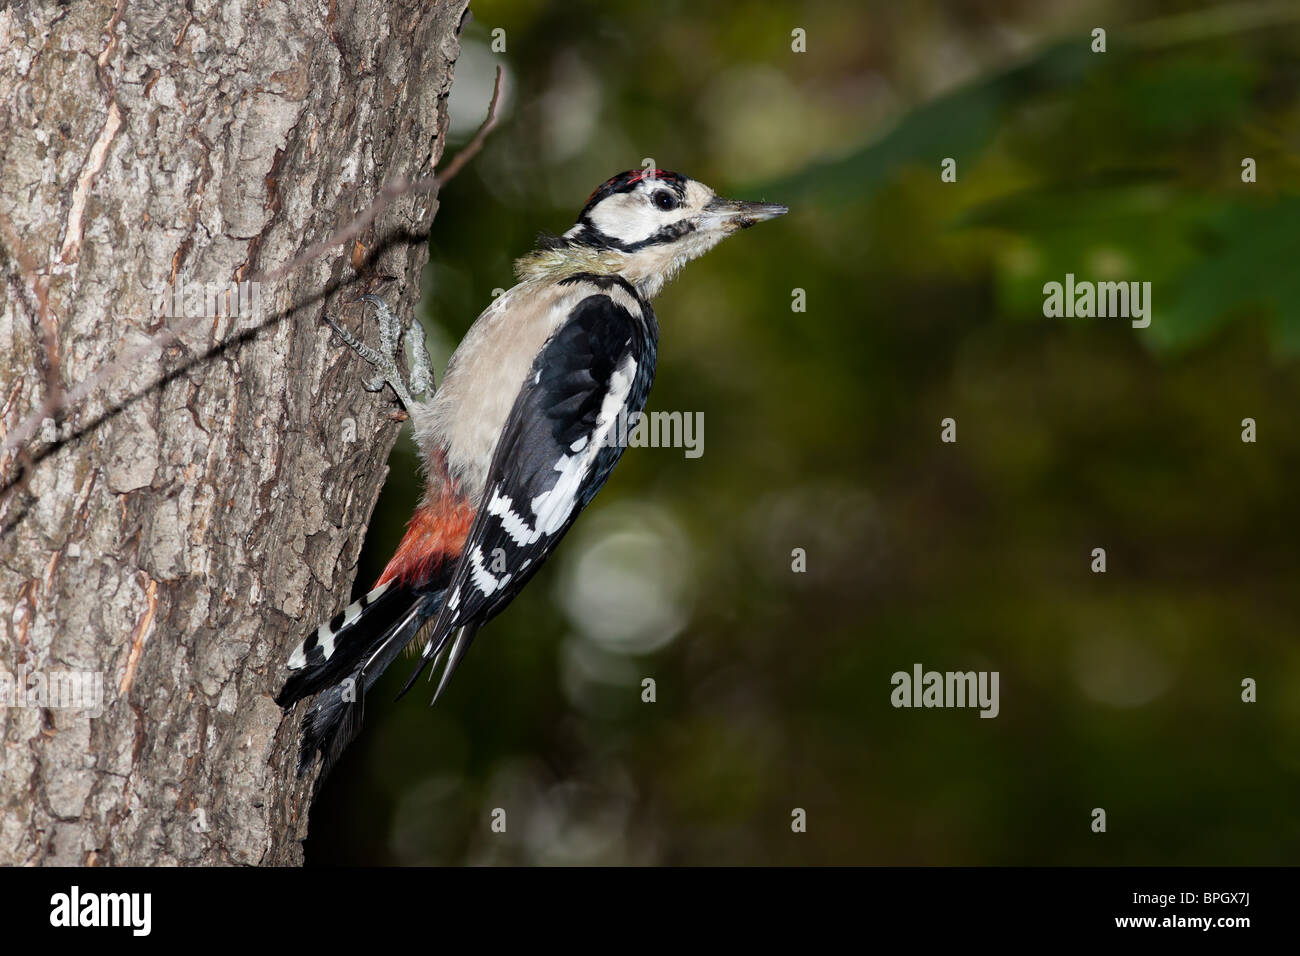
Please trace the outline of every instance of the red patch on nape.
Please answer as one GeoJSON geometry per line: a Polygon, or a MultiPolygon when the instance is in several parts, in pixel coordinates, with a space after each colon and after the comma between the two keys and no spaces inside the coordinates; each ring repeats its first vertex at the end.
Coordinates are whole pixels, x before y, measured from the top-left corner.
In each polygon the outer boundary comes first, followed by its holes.
{"type": "Polygon", "coordinates": [[[418,586],[430,580],[446,561],[460,557],[476,513],[468,500],[447,489],[439,498],[418,508],[411,517],[406,533],[393,557],[376,583],[376,587],[393,580],[405,585],[418,586]]]}

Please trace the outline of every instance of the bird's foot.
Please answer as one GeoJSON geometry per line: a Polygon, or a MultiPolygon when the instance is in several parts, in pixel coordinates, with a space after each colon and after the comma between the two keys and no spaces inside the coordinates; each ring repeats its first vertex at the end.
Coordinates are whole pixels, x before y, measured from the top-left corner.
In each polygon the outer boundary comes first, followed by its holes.
{"type": "Polygon", "coordinates": [[[381,391],[386,384],[392,388],[406,410],[410,412],[417,404],[412,395],[433,396],[433,377],[422,325],[414,318],[406,330],[409,357],[407,364],[409,380],[409,389],[398,363],[403,330],[397,316],[378,295],[366,294],[360,298],[376,305],[380,334],[380,349],[376,350],[362,342],[327,315],[324,319],[346,344],[377,370],[374,378],[362,384],[369,391],[381,391]]]}

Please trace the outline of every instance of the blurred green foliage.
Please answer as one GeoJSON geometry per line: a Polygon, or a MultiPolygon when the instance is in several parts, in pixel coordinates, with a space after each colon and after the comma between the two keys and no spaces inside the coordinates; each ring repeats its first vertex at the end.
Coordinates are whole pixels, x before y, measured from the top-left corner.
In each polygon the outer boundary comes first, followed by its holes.
{"type": "MultiPolygon", "coordinates": [[[[441,363],[539,230],[563,231],[597,182],[648,157],[739,197],[788,202],[793,213],[732,240],[689,268],[658,300],[662,354],[650,408],[704,413],[704,456],[636,448],[526,593],[482,633],[437,709],[391,699],[407,675],[400,661],[370,699],[365,733],[328,780],[312,817],[309,863],[1288,863],[1300,852],[1300,662],[1296,634],[1300,377],[1300,9],[1293,4],[922,2],[563,3],[475,3],[452,103],[454,148],[480,120],[497,62],[508,68],[512,90],[499,131],[442,198],[431,241],[426,320],[441,363]],[[891,708],[890,675],[919,661],[928,669],[999,671],[1002,713],[891,708]],[[1043,285],[1065,277],[1152,282],[1153,322],[1042,316],[1043,285]],[[1244,677],[1259,680],[1259,703],[1240,701],[1244,677]],[[1107,833],[1090,832],[1092,807],[1107,809],[1107,833]],[[1089,571],[1094,547],[1107,549],[1107,574],[1089,571]],[[807,573],[791,573],[791,549],[807,549],[807,573]],[[957,444],[938,441],[945,417],[957,420],[957,444]],[[794,807],[808,811],[808,833],[790,832],[794,807]],[[1107,28],[1107,53],[1090,52],[1095,26],[1107,28]],[[939,181],[944,157],[957,160],[957,183],[939,181]],[[505,835],[488,828],[495,807],[508,811],[505,835]],[[1242,183],[1242,158],[1256,159],[1258,182],[1242,183]],[[1240,441],[1245,417],[1257,420],[1258,442],[1240,441]],[[792,29],[806,30],[807,53],[791,52],[792,29]],[[657,681],[657,702],[641,702],[643,678],[657,681]],[[494,28],[505,29],[505,53],[489,50],[494,28]],[[807,311],[791,311],[793,289],[806,290],[807,311]]],[[[368,536],[357,586],[376,578],[420,493],[416,459],[404,440],[368,536]]]]}

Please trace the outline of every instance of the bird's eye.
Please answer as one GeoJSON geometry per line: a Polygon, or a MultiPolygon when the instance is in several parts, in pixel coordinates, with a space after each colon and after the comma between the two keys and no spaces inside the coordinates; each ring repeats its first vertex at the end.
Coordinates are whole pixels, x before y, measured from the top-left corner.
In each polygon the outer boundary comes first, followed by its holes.
{"type": "Polygon", "coordinates": [[[670,192],[661,190],[655,193],[652,200],[659,210],[670,211],[677,208],[679,204],[677,198],[670,192]]]}

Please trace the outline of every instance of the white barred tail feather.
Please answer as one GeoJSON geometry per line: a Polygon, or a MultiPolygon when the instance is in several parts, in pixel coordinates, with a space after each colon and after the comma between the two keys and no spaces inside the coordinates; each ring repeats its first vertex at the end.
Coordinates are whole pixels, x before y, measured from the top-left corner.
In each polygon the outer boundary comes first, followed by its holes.
{"type": "Polygon", "coordinates": [[[304,718],[298,768],[300,775],[309,767],[318,751],[324,758],[323,772],[328,770],[359,731],[364,711],[364,697],[390,664],[437,611],[445,592],[442,580],[417,589],[393,580],[377,587],[317,629],[290,655],[290,675],[275,702],[287,710],[300,700],[317,694],[304,718]]]}

